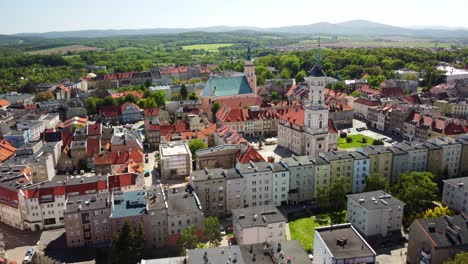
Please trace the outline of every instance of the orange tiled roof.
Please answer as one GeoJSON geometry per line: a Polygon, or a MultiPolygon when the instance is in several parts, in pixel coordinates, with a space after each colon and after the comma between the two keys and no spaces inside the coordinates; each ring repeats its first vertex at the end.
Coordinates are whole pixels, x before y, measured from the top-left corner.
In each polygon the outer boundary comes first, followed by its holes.
{"type": "Polygon", "coordinates": [[[259,154],[257,150],[255,150],[249,143],[249,145],[246,151],[242,154],[240,154],[238,158],[239,162],[245,164],[251,162],[249,161],[256,162],[265,161],[263,157],[259,154]]]}
{"type": "Polygon", "coordinates": [[[3,162],[11,157],[15,154],[16,148],[10,143],[6,140],[1,140],[0,143],[0,162],[3,162]]]}
{"type": "Polygon", "coordinates": [[[11,105],[10,104],[10,102],[8,100],[4,99],[0,99],[0,107],[3,107],[11,105]]]}

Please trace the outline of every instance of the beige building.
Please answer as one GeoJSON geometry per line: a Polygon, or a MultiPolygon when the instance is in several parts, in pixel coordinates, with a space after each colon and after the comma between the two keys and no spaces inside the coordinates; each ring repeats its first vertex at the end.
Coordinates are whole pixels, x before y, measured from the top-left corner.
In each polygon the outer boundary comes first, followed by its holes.
{"type": "Polygon", "coordinates": [[[458,101],[450,102],[446,100],[438,100],[434,102],[434,106],[435,106],[440,108],[442,113],[443,114],[450,117],[464,117],[468,116],[468,104],[466,100],[464,101],[458,101]]]}
{"type": "Polygon", "coordinates": [[[411,224],[410,228],[407,252],[407,263],[411,264],[422,263],[438,264],[443,263],[453,257],[457,254],[465,251],[468,246],[465,235],[468,231],[466,223],[468,219],[465,215],[461,214],[462,215],[450,216],[443,216],[438,218],[426,219],[417,219],[411,224]]]}
{"type": "Polygon", "coordinates": [[[438,145],[428,142],[426,142],[422,145],[428,149],[428,154],[426,171],[431,172],[434,176],[439,175],[441,175],[442,171],[441,164],[443,157],[443,148],[438,145]]]}
{"type": "Polygon", "coordinates": [[[441,161],[439,165],[443,173],[447,173],[448,177],[454,177],[458,176],[459,172],[460,164],[460,159],[462,151],[462,144],[454,139],[446,137],[444,138],[435,138],[427,140],[428,143],[432,143],[441,147],[442,149],[442,157],[441,161]]]}
{"type": "Polygon", "coordinates": [[[385,236],[391,232],[399,232],[402,225],[404,206],[405,204],[391,195],[381,190],[377,191],[347,195],[348,200],[347,205],[347,221],[350,223],[365,236],[371,236],[378,235],[385,236]]]}
{"type": "Polygon", "coordinates": [[[213,147],[205,149],[197,150],[196,153],[196,169],[199,170],[206,168],[220,168],[227,169],[232,168],[236,165],[237,157],[241,149],[241,145],[234,145],[220,145],[213,147]]]}
{"type": "Polygon", "coordinates": [[[205,169],[193,171],[190,178],[190,183],[195,190],[200,200],[204,214],[211,216],[223,217],[226,213],[225,198],[225,174],[223,169],[219,168],[205,168],[205,169]]]}
{"type": "Polygon", "coordinates": [[[379,175],[384,177],[388,180],[391,181],[393,154],[389,149],[383,146],[367,146],[359,149],[358,151],[364,154],[369,157],[370,161],[370,168],[369,173],[372,177],[372,175],[379,175]]]}
{"type": "Polygon", "coordinates": [[[192,157],[191,152],[187,145],[188,144],[173,142],[175,143],[160,144],[159,149],[160,155],[160,159],[161,175],[162,179],[184,179],[184,177],[189,176],[191,172],[192,168],[192,157]]]}
{"type": "Polygon", "coordinates": [[[350,187],[352,187],[352,183],[354,172],[354,158],[350,152],[344,151],[331,151],[325,152],[318,155],[325,160],[330,164],[330,185],[340,177],[345,177],[348,182],[350,183],[350,187]]]}
{"type": "Polygon", "coordinates": [[[232,210],[233,218],[233,232],[237,242],[240,245],[262,243],[266,241],[271,242],[278,242],[285,239],[286,231],[286,226],[287,220],[276,207],[271,205],[267,206],[256,206],[232,210]]]}
{"type": "Polygon", "coordinates": [[[64,217],[64,221],[66,236],[67,247],[78,247],[92,245],[105,245],[109,243],[112,237],[112,234],[108,223],[111,212],[111,206],[109,193],[98,193],[94,194],[68,197],[65,208],[64,217]]]}
{"type": "Polygon", "coordinates": [[[457,212],[467,214],[468,216],[468,208],[467,204],[468,200],[468,177],[464,177],[462,178],[456,178],[444,180],[444,185],[442,199],[442,203],[457,212]]]}
{"type": "Polygon", "coordinates": [[[233,209],[243,208],[246,204],[245,191],[245,180],[240,174],[238,170],[234,168],[225,170],[226,184],[226,214],[231,215],[233,209]]]}
{"type": "Polygon", "coordinates": [[[292,157],[283,159],[279,162],[289,171],[289,181],[288,204],[295,204],[306,201],[310,201],[315,198],[314,179],[314,160],[310,159],[309,156],[297,156],[293,155],[292,157]]]}

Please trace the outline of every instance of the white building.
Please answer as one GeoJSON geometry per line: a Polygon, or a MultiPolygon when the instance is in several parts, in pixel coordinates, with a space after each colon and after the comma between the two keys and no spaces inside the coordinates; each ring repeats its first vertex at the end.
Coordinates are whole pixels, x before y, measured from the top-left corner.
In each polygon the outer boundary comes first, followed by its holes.
{"type": "Polygon", "coordinates": [[[407,166],[407,170],[410,171],[425,171],[427,166],[428,150],[426,147],[424,147],[422,143],[416,142],[409,142],[405,141],[405,142],[395,145],[399,148],[404,151],[408,154],[407,166]]]}
{"type": "Polygon", "coordinates": [[[347,223],[348,224],[342,224],[330,226],[318,227],[315,229],[314,238],[314,263],[327,264],[350,263],[376,263],[376,253],[361,235],[354,228],[351,224],[347,223]]]}
{"type": "Polygon", "coordinates": [[[283,159],[279,162],[284,165],[283,166],[287,168],[290,173],[289,180],[289,191],[288,204],[296,204],[305,201],[311,201],[314,197],[314,161],[307,156],[297,156],[293,155],[292,157],[283,159]]]}
{"type": "Polygon", "coordinates": [[[289,181],[290,174],[286,167],[278,162],[269,164],[272,171],[272,176],[273,184],[272,191],[273,205],[277,206],[286,205],[288,201],[289,181]]]}
{"type": "Polygon", "coordinates": [[[447,170],[449,178],[450,177],[458,176],[460,165],[460,160],[462,148],[462,144],[454,139],[452,138],[447,137],[443,138],[432,138],[427,140],[427,142],[440,146],[443,150],[443,155],[440,168],[443,171],[447,170]]]}
{"type": "Polygon", "coordinates": [[[354,164],[353,168],[354,170],[352,182],[352,193],[362,192],[366,186],[367,182],[366,183],[366,179],[370,174],[370,161],[369,157],[360,152],[353,152],[349,154],[352,155],[354,159],[354,164]]]}
{"type": "Polygon", "coordinates": [[[264,205],[268,205],[273,203],[273,199],[272,192],[273,182],[272,171],[269,166],[267,162],[262,161],[256,163],[250,162],[246,164],[237,163],[236,167],[245,180],[245,205],[252,207],[264,205]]]}
{"type": "Polygon", "coordinates": [[[269,206],[256,206],[232,210],[233,218],[233,233],[239,245],[262,243],[267,241],[272,242],[281,241],[285,239],[287,220],[276,207],[271,205],[269,206]]]}
{"type": "Polygon", "coordinates": [[[44,123],[44,128],[47,129],[55,129],[60,121],[59,116],[59,114],[55,113],[49,113],[47,114],[42,116],[38,119],[44,123]]]}
{"type": "Polygon", "coordinates": [[[40,134],[44,131],[45,127],[43,122],[42,121],[38,121],[35,120],[31,121],[25,121],[17,123],[17,129],[20,130],[29,130],[30,132],[30,141],[35,141],[40,139],[40,134]]]}
{"type": "Polygon", "coordinates": [[[461,69],[457,69],[453,67],[449,66],[438,66],[437,69],[445,72],[446,80],[447,82],[455,80],[468,78],[468,71],[461,69]]]}
{"type": "Polygon", "coordinates": [[[160,153],[160,157],[161,175],[162,179],[182,179],[190,174],[192,169],[192,157],[191,152],[189,148],[186,143],[180,142],[172,142],[167,144],[160,144],[159,149],[160,153]]]}
{"type": "Polygon", "coordinates": [[[237,169],[234,168],[225,170],[225,178],[226,184],[225,182],[226,190],[226,214],[229,215],[231,214],[233,209],[243,208],[244,206],[246,194],[245,189],[245,180],[240,174],[237,169]]]}
{"type": "Polygon", "coordinates": [[[468,177],[464,177],[462,178],[457,178],[444,180],[444,186],[443,190],[442,203],[452,209],[458,212],[468,214],[468,208],[467,204],[468,200],[468,177]]]}
{"type": "Polygon", "coordinates": [[[347,207],[347,218],[349,223],[350,223],[365,236],[370,236],[379,235],[386,236],[389,232],[396,231],[400,231],[402,225],[403,215],[404,203],[384,191],[377,191],[369,192],[347,195],[348,200],[347,207]]]}

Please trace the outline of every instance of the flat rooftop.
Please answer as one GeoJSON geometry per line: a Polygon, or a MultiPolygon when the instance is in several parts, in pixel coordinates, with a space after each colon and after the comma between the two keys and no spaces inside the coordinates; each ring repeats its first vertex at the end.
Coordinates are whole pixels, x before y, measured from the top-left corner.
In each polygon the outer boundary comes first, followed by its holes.
{"type": "Polygon", "coordinates": [[[147,205],[146,195],[145,191],[133,191],[129,192],[114,192],[112,199],[112,212],[110,218],[116,218],[137,216],[146,214],[147,210],[147,205]]]}
{"type": "Polygon", "coordinates": [[[468,191],[468,177],[462,177],[460,178],[453,178],[444,180],[444,182],[450,185],[455,186],[458,188],[462,188],[464,191],[468,191]]]}
{"type": "Polygon", "coordinates": [[[345,224],[331,226],[319,227],[315,229],[315,234],[319,236],[328,248],[335,259],[342,259],[364,257],[376,256],[376,254],[372,248],[368,244],[349,223],[345,224]],[[343,238],[346,239],[346,244],[343,246],[339,246],[337,242],[343,238]]]}
{"type": "Polygon", "coordinates": [[[172,156],[181,155],[187,155],[191,152],[186,144],[179,144],[169,143],[167,144],[162,144],[160,147],[161,158],[162,157],[172,156]]]}
{"type": "Polygon", "coordinates": [[[108,193],[98,193],[94,194],[77,196],[72,196],[67,199],[65,213],[75,213],[81,211],[99,210],[110,207],[110,201],[108,193]]]}
{"type": "Polygon", "coordinates": [[[403,202],[391,195],[382,190],[360,193],[347,195],[348,199],[354,200],[356,202],[361,206],[365,208],[370,211],[373,210],[384,209],[390,207],[399,206],[403,207],[405,205],[403,202]]]}
{"type": "Polygon", "coordinates": [[[242,228],[258,227],[267,226],[272,223],[287,222],[286,218],[275,206],[271,205],[261,206],[249,207],[237,209],[233,209],[232,212],[233,217],[237,220],[242,228]]]}

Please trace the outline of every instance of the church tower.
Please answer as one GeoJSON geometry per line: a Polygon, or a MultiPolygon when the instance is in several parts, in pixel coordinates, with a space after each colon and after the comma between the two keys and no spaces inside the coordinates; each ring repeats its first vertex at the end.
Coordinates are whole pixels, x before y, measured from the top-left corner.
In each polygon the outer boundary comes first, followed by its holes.
{"type": "Polygon", "coordinates": [[[327,79],[325,74],[322,69],[322,64],[320,42],[320,38],[319,41],[316,58],[316,62],[312,69],[309,72],[309,76],[305,77],[305,81],[310,90],[309,91],[309,103],[305,107],[305,115],[304,119],[305,123],[305,132],[306,154],[312,157],[314,157],[322,152],[328,151],[329,138],[328,135],[328,117],[329,111],[324,99],[324,91],[327,79]]]}
{"type": "Polygon", "coordinates": [[[247,54],[247,60],[245,61],[244,70],[244,74],[250,87],[255,95],[257,95],[257,86],[256,81],[257,81],[255,73],[255,68],[254,64],[252,60],[251,47],[251,43],[249,43],[247,54]]]}

